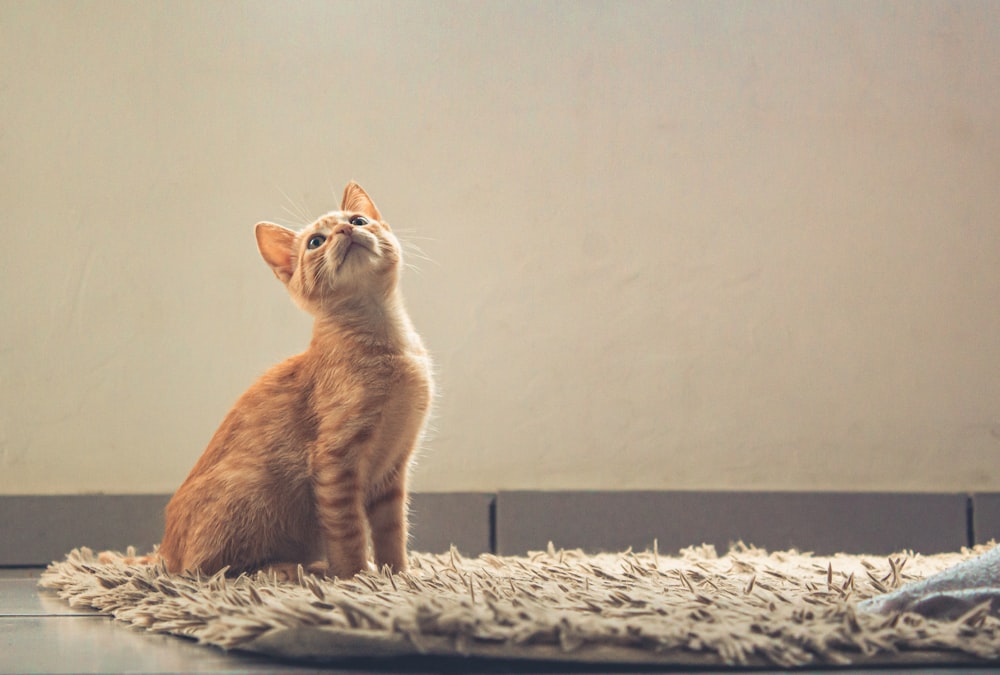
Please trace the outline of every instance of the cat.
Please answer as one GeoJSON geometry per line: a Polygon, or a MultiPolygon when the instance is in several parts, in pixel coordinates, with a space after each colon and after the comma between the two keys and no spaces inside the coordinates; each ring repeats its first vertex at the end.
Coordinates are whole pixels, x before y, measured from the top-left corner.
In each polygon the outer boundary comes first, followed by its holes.
{"type": "Polygon", "coordinates": [[[377,568],[398,572],[407,570],[407,471],[426,424],[434,394],[430,359],[404,307],[399,285],[401,246],[367,193],[353,180],[345,188],[340,210],[326,214],[299,232],[264,221],[254,228],[259,252],[296,304],[315,318],[309,349],[271,368],[237,400],[188,476],[167,505],[165,532],[157,554],[170,572],[213,574],[226,567],[228,575],[266,569],[289,579],[301,564],[310,572],[346,578],[370,567],[369,545],[377,568]]]}

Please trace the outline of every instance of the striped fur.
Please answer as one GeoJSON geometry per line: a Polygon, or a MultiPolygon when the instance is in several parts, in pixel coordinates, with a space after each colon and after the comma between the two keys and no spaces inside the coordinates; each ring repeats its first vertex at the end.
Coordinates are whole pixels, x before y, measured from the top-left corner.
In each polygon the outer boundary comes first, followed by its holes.
{"type": "Polygon", "coordinates": [[[369,566],[369,543],[375,566],[407,569],[406,470],[424,429],[433,394],[429,358],[404,308],[398,285],[401,262],[401,246],[364,190],[354,182],[347,185],[340,211],[328,213],[299,233],[264,222],[255,227],[260,252],[296,303],[316,318],[309,349],[273,367],[239,398],[183,484],[166,507],[166,529],[159,553],[171,571],[198,571],[209,574],[228,566],[230,574],[265,568],[290,576],[299,563],[312,570],[346,578],[369,566]]]}

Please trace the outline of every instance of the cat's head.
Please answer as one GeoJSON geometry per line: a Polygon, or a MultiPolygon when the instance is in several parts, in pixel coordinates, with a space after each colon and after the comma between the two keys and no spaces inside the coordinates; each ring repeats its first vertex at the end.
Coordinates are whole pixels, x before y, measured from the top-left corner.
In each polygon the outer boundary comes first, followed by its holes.
{"type": "Polygon", "coordinates": [[[256,225],[255,232],[259,251],[279,280],[284,283],[294,301],[311,314],[318,315],[335,309],[340,303],[358,300],[376,300],[388,297],[396,287],[401,263],[401,247],[368,194],[353,180],[345,188],[340,210],[326,214],[299,232],[271,223],[263,222],[256,225]]]}

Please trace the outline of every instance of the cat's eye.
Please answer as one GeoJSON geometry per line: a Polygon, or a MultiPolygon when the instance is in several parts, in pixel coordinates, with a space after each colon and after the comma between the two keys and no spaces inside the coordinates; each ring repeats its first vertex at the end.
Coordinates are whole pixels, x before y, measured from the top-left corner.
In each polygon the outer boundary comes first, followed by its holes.
{"type": "Polygon", "coordinates": [[[308,240],[307,245],[307,249],[314,249],[319,248],[326,240],[325,235],[315,234],[308,240]]]}
{"type": "Polygon", "coordinates": [[[368,219],[362,216],[355,216],[350,219],[350,224],[360,227],[368,224],[369,223],[368,219]]]}

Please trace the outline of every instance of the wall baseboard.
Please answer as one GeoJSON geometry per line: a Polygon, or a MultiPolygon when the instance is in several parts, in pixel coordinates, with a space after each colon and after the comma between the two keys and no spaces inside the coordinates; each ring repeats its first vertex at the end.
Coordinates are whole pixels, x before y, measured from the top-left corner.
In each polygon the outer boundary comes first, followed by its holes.
{"type": "Polygon", "coordinates": [[[928,553],[955,550],[968,544],[968,494],[944,494],[747,492],[652,492],[499,492],[497,506],[497,549],[503,554],[543,548],[549,540],[564,548],[624,550],[629,547],[647,550],[656,540],[659,550],[670,553],[691,545],[712,544],[721,555],[738,541],[773,550],[795,549],[823,554],[841,552],[887,554],[906,549],[928,553]]]}
{"type": "MultiPolygon", "coordinates": [[[[495,493],[416,493],[411,502],[411,548],[441,553],[453,545],[463,554],[474,556],[487,551],[510,556],[545,548],[550,540],[559,547],[596,551],[650,548],[656,540],[659,550],[669,555],[689,545],[712,544],[722,554],[737,540],[775,550],[793,548],[824,554],[839,552],[886,554],[905,549],[931,554],[1000,538],[1000,494],[741,492],[689,491],[502,491],[495,493]]],[[[149,551],[163,533],[163,510],[170,495],[0,495],[0,566],[37,566],[60,558],[73,547],[86,546],[96,550],[124,548],[132,544],[140,551],[149,551]]]]}
{"type": "MultiPolygon", "coordinates": [[[[38,566],[60,559],[71,549],[85,545],[94,550],[122,550],[131,544],[140,552],[148,552],[160,540],[164,526],[163,511],[171,496],[162,494],[136,495],[54,495],[0,496],[0,566],[38,566]]],[[[495,495],[488,493],[424,493],[411,496],[411,546],[415,549],[446,552],[452,544],[463,553],[473,555],[493,550],[490,524],[495,495]]]]}
{"type": "Polygon", "coordinates": [[[150,550],[163,533],[163,511],[170,495],[106,495],[90,495],[0,496],[0,566],[28,566],[46,564],[61,557],[73,548],[85,545],[96,550],[121,549],[133,544],[140,552],[150,550]]]}

